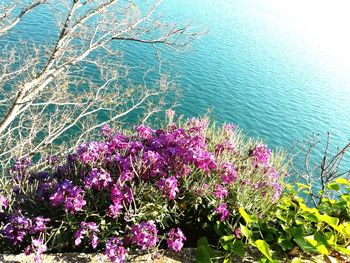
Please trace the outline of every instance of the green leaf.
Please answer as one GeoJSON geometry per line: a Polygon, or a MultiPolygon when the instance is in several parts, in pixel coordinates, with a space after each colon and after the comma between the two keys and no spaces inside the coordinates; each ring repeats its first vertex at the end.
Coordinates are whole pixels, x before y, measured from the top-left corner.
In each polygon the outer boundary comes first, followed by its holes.
{"type": "Polygon", "coordinates": [[[340,246],[336,246],[338,245],[334,246],[333,247],[333,248],[342,253],[348,255],[350,255],[350,250],[344,247],[340,246]]]}
{"type": "Polygon", "coordinates": [[[208,247],[201,245],[197,247],[196,252],[196,263],[211,263],[211,258],[210,253],[208,249],[208,247]]]}
{"type": "Polygon", "coordinates": [[[231,249],[232,241],[234,238],[234,236],[232,235],[228,235],[230,236],[222,236],[220,239],[220,243],[224,250],[226,250],[226,251],[231,249]]]}
{"type": "Polygon", "coordinates": [[[241,257],[244,257],[245,253],[245,244],[240,240],[234,240],[233,244],[232,242],[232,246],[231,248],[232,252],[241,257]]]}
{"type": "Polygon", "coordinates": [[[202,237],[197,240],[196,258],[196,263],[211,263],[211,258],[213,255],[213,253],[210,247],[209,246],[208,241],[206,237],[202,237]]]}
{"type": "Polygon", "coordinates": [[[206,237],[202,237],[198,239],[197,242],[197,247],[203,245],[204,246],[208,246],[209,245],[208,241],[206,237]]]}
{"type": "Polygon", "coordinates": [[[290,262],[293,263],[303,263],[303,261],[299,258],[292,258],[294,259],[290,262]]]}
{"type": "Polygon", "coordinates": [[[317,251],[308,241],[303,238],[305,237],[296,237],[293,239],[298,246],[305,252],[310,252],[317,253],[317,251]]]}
{"type": "Polygon", "coordinates": [[[271,252],[268,244],[263,240],[256,240],[255,243],[256,246],[259,250],[268,260],[273,261],[271,252]]]}
{"type": "Polygon", "coordinates": [[[322,218],[322,221],[330,225],[330,226],[334,225],[338,225],[339,223],[339,219],[334,217],[328,216],[330,215],[324,214],[326,215],[322,215],[321,220],[322,218]]]}
{"type": "Polygon", "coordinates": [[[326,240],[325,239],[322,235],[316,233],[315,235],[312,235],[305,237],[305,241],[306,239],[318,252],[319,253],[324,255],[328,255],[329,253],[329,252],[326,246],[327,244],[326,240]]]}
{"type": "Polygon", "coordinates": [[[239,210],[240,215],[241,215],[247,224],[250,224],[252,221],[251,217],[248,215],[244,209],[245,208],[240,207],[239,210]]]}
{"type": "Polygon", "coordinates": [[[333,182],[333,183],[328,184],[327,187],[328,189],[337,191],[340,190],[340,187],[338,183],[333,182]]]}
{"type": "Polygon", "coordinates": [[[285,237],[283,236],[282,236],[278,238],[278,243],[283,250],[286,251],[290,251],[293,247],[293,243],[285,237]]]}
{"type": "Polygon", "coordinates": [[[249,239],[252,235],[252,231],[249,229],[244,225],[240,224],[240,228],[243,236],[244,236],[249,239]]]}
{"type": "Polygon", "coordinates": [[[350,181],[345,178],[336,178],[338,179],[334,180],[334,182],[339,184],[346,185],[350,186],[350,181]]]}

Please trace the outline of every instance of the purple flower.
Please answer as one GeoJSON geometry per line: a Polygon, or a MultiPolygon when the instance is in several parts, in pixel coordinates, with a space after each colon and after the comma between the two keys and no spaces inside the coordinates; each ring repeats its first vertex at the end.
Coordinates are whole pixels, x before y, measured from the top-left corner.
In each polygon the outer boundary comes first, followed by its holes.
{"type": "Polygon", "coordinates": [[[5,210],[3,209],[7,209],[9,205],[8,199],[2,195],[0,193],[0,212],[2,212],[5,210]]]}
{"type": "Polygon", "coordinates": [[[126,251],[124,247],[123,246],[123,242],[119,239],[116,237],[111,237],[106,243],[105,256],[106,254],[111,261],[111,262],[116,263],[121,263],[125,261],[126,257],[126,251]]]}
{"type": "Polygon", "coordinates": [[[163,178],[156,183],[156,184],[160,190],[161,192],[162,190],[163,195],[167,196],[169,200],[174,200],[176,196],[176,195],[179,191],[179,189],[177,183],[177,179],[173,176],[172,176],[168,178],[163,178]]]}
{"type": "Polygon", "coordinates": [[[143,250],[145,250],[151,247],[154,247],[158,241],[157,233],[158,233],[156,226],[153,220],[149,220],[149,221],[138,224],[133,225],[127,237],[126,236],[126,241],[129,243],[137,245],[143,250]]]}
{"type": "Polygon", "coordinates": [[[111,128],[108,124],[105,124],[101,127],[100,134],[103,136],[110,138],[112,133],[112,129],[111,128]]]}
{"type": "Polygon", "coordinates": [[[215,210],[215,212],[219,214],[220,216],[220,220],[221,222],[225,220],[229,217],[229,211],[227,209],[227,204],[225,203],[223,203],[219,205],[215,210]]]}
{"type": "Polygon", "coordinates": [[[13,171],[15,175],[15,179],[20,180],[25,174],[27,170],[32,164],[32,162],[29,157],[23,157],[25,158],[18,159],[16,160],[14,165],[13,167],[13,171]]]}
{"type": "Polygon", "coordinates": [[[228,196],[228,192],[226,188],[219,184],[217,184],[214,191],[213,192],[214,196],[219,199],[222,199],[227,197],[228,196]]]}
{"type": "Polygon", "coordinates": [[[147,140],[151,138],[153,133],[153,130],[150,128],[146,126],[142,125],[141,125],[137,127],[136,130],[138,134],[142,139],[147,140]]]}
{"type": "Polygon", "coordinates": [[[56,191],[50,198],[51,203],[54,207],[59,205],[64,204],[64,208],[66,212],[68,211],[72,214],[83,209],[81,208],[86,205],[86,201],[83,199],[84,193],[84,191],[78,186],[73,186],[71,182],[66,180],[61,184],[59,185],[56,191]]]}
{"type": "Polygon", "coordinates": [[[242,233],[240,228],[235,228],[234,231],[234,233],[233,233],[236,238],[240,238],[242,233]]]}
{"type": "Polygon", "coordinates": [[[176,230],[173,228],[172,228],[169,233],[169,235],[167,241],[168,248],[172,250],[177,252],[179,251],[183,248],[184,242],[186,239],[185,235],[183,233],[180,228],[177,228],[176,230]]]}
{"type": "Polygon", "coordinates": [[[236,128],[236,125],[229,123],[228,124],[224,124],[223,127],[224,132],[228,134],[232,134],[232,132],[234,132],[236,128]]]}
{"type": "Polygon", "coordinates": [[[221,177],[222,181],[226,184],[230,184],[237,180],[238,177],[236,169],[234,165],[230,163],[224,163],[222,167],[222,173],[221,177]]]}
{"type": "Polygon", "coordinates": [[[90,238],[91,244],[94,249],[98,246],[98,237],[96,233],[99,231],[98,228],[97,224],[94,222],[88,222],[82,221],[80,225],[80,227],[74,236],[75,238],[75,245],[78,246],[80,245],[84,236],[89,236],[90,238]]]}
{"type": "Polygon", "coordinates": [[[45,232],[47,227],[46,228],[46,223],[50,221],[50,219],[39,216],[39,217],[34,218],[32,228],[32,232],[45,232]]]}
{"type": "Polygon", "coordinates": [[[226,140],[224,142],[217,145],[215,151],[216,154],[219,154],[225,151],[228,151],[229,152],[234,150],[234,146],[230,141],[226,140]]]}
{"type": "Polygon", "coordinates": [[[89,177],[85,178],[85,187],[88,189],[92,188],[98,190],[106,189],[112,181],[112,179],[109,173],[103,169],[102,168],[98,169],[95,168],[91,170],[89,174],[89,177]]]}
{"type": "Polygon", "coordinates": [[[41,256],[47,249],[47,247],[44,243],[43,245],[43,240],[40,238],[36,239],[32,239],[32,245],[31,247],[35,254],[34,258],[34,262],[36,263],[40,263],[41,261],[41,256]]]}
{"type": "Polygon", "coordinates": [[[253,150],[252,149],[251,155],[254,159],[253,164],[257,166],[258,165],[266,165],[269,163],[269,159],[271,154],[271,150],[269,149],[267,145],[263,144],[257,144],[253,150]]]}
{"type": "Polygon", "coordinates": [[[4,229],[1,231],[3,235],[7,238],[15,245],[22,243],[25,237],[29,232],[31,228],[31,222],[29,218],[24,217],[21,215],[18,215],[10,217],[9,222],[9,223],[5,225],[4,229]]]}
{"type": "Polygon", "coordinates": [[[274,193],[272,198],[273,202],[275,202],[281,197],[282,193],[282,189],[280,184],[276,182],[276,184],[275,182],[272,186],[275,192],[274,193]]]}
{"type": "Polygon", "coordinates": [[[123,203],[128,204],[130,204],[133,198],[133,194],[131,188],[127,186],[123,187],[117,184],[115,184],[110,188],[110,192],[111,200],[113,204],[109,206],[109,208],[107,212],[107,215],[113,218],[116,218],[120,213],[123,208],[123,203]]]}

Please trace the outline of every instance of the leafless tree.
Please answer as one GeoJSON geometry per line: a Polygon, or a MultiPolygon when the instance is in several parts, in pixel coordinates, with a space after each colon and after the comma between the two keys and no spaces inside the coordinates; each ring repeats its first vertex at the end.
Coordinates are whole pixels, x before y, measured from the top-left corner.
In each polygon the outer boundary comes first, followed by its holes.
{"type": "Polygon", "coordinates": [[[292,164],[299,164],[299,167],[292,165],[296,182],[300,182],[307,185],[308,196],[311,198],[311,202],[316,206],[320,204],[322,198],[328,196],[328,192],[327,185],[328,185],[338,178],[343,177],[350,179],[350,167],[347,167],[348,163],[345,158],[347,153],[350,148],[350,141],[343,147],[335,150],[331,150],[331,139],[330,134],[328,131],[323,151],[319,146],[322,145],[321,141],[318,136],[304,142],[295,155],[294,154],[292,164]],[[321,160],[316,160],[317,152],[321,153],[321,160]]]}
{"type": "Polygon", "coordinates": [[[164,46],[179,50],[198,36],[189,30],[189,25],[180,28],[175,24],[164,24],[155,12],[161,0],[138,1],[120,0],[68,0],[0,1],[0,40],[26,18],[30,12],[35,12],[39,9],[53,16],[56,22],[57,37],[39,46],[24,42],[14,45],[0,44],[0,173],[5,171],[14,157],[19,158],[39,152],[50,152],[54,154],[65,151],[58,146],[69,140],[70,147],[74,147],[93,133],[103,125],[116,121],[137,109],[144,108],[146,117],[160,109],[159,97],[174,85],[161,73],[159,79],[151,85],[146,82],[136,85],[128,78],[130,68],[122,63],[123,52],[120,48],[120,43],[131,42],[141,43],[155,48],[155,52],[159,52],[159,47],[164,46]],[[87,67],[91,67],[98,73],[98,77],[88,75],[87,67]]]}

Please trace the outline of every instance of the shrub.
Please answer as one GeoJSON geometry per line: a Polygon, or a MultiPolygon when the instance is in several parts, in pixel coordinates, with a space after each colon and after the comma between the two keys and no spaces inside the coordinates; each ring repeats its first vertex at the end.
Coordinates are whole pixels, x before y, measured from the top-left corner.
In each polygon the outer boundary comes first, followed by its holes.
{"type": "Polygon", "coordinates": [[[53,156],[47,160],[47,169],[34,169],[29,159],[18,160],[9,174],[7,186],[0,197],[1,253],[28,251],[37,255],[37,261],[46,249],[53,252],[64,251],[104,251],[113,262],[123,262],[128,249],[148,249],[158,246],[178,251],[184,246],[194,246],[198,238],[190,230],[201,229],[203,234],[213,241],[218,239],[214,231],[218,222],[227,223],[234,231],[237,225],[237,214],[241,206],[249,213],[261,217],[268,213],[282,194],[281,178],[286,174],[286,168],[283,163],[284,154],[280,152],[273,154],[265,144],[246,138],[232,125],[217,127],[206,119],[190,119],[177,125],[172,123],[160,129],[155,130],[141,124],[133,131],[118,132],[105,125],[101,131],[101,140],[85,142],[62,160],[53,156]]]}

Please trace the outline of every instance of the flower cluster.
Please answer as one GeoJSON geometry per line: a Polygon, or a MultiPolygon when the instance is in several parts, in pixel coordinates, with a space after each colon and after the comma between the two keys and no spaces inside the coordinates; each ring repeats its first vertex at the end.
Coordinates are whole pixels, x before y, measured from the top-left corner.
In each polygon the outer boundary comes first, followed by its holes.
{"type": "Polygon", "coordinates": [[[9,205],[8,199],[2,195],[0,193],[0,212],[4,211],[4,209],[7,209],[9,205]]]}
{"type": "Polygon", "coordinates": [[[105,253],[111,261],[111,262],[116,263],[121,263],[125,261],[126,257],[126,251],[124,247],[123,246],[123,242],[119,239],[116,237],[112,237],[106,242],[106,246],[105,253]]]}
{"type": "Polygon", "coordinates": [[[157,244],[158,240],[158,236],[157,235],[158,231],[154,222],[154,221],[150,220],[149,221],[138,224],[133,225],[127,237],[127,243],[130,243],[138,246],[143,250],[153,247],[157,244]]]}
{"type": "Polygon", "coordinates": [[[181,251],[184,245],[184,241],[186,241],[186,238],[180,228],[177,228],[176,230],[173,228],[172,228],[169,233],[167,241],[168,248],[174,251],[181,251]]]}
{"type": "Polygon", "coordinates": [[[99,232],[97,224],[94,222],[87,222],[83,221],[80,223],[80,227],[74,236],[75,238],[75,245],[77,246],[81,245],[82,241],[82,238],[85,236],[89,236],[90,238],[91,244],[93,248],[96,248],[98,246],[98,242],[99,240],[97,234],[98,230],[99,232]]]}
{"type": "Polygon", "coordinates": [[[81,187],[77,186],[73,186],[71,182],[66,180],[65,180],[58,186],[56,191],[50,198],[51,203],[53,207],[63,204],[64,206],[65,211],[69,211],[72,214],[76,213],[77,211],[81,211],[84,206],[86,205],[86,201],[83,198],[84,192],[81,187]]]}
{"type": "Polygon", "coordinates": [[[186,238],[183,232],[173,222],[183,225],[188,218],[203,217],[198,222],[208,225],[208,217],[203,211],[215,215],[216,220],[225,221],[234,216],[239,207],[247,205],[259,212],[263,210],[266,203],[270,204],[276,201],[281,194],[281,186],[279,182],[280,167],[275,165],[270,157],[272,151],[265,145],[252,143],[247,147],[242,147],[242,142],[233,139],[236,133],[234,125],[226,124],[222,128],[209,131],[208,121],[200,119],[191,119],[179,126],[172,122],[163,129],[153,129],[144,125],[136,127],[132,134],[112,130],[107,124],[101,128],[102,140],[85,142],[64,158],[50,158],[49,169],[41,171],[28,170],[31,162],[28,158],[17,160],[12,172],[15,178],[13,182],[14,200],[9,200],[0,194],[0,229],[2,236],[20,249],[26,247],[28,253],[39,255],[46,250],[43,240],[49,240],[48,248],[61,237],[68,249],[99,249],[105,245],[105,253],[112,262],[123,262],[126,258],[126,246],[136,247],[143,250],[154,247],[160,242],[160,246],[168,245],[169,249],[179,251],[183,248],[186,238]],[[158,230],[161,235],[168,233],[166,242],[158,239],[158,230]],[[34,190],[28,190],[21,178],[25,178],[34,190]],[[243,200],[242,195],[250,193],[250,198],[259,201],[243,200]],[[67,242],[67,235],[71,235],[73,239],[67,242]],[[169,221],[174,228],[169,228],[169,221]],[[70,233],[63,233],[62,228],[70,233]],[[12,216],[9,210],[14,211],[12,216]]]}

